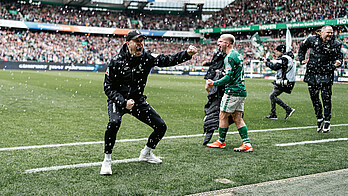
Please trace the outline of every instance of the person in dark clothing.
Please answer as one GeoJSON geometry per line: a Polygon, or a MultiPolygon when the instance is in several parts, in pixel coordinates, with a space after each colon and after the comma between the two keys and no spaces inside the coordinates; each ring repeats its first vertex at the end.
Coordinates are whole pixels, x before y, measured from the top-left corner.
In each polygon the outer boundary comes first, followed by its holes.
{"type": "Polygon", "coordinates": [[[303,64],[307,64],[304,82],[308,83],[308,88],[310,96],[315,112],[317,119],[317,132],[321,132],[326,133],[330,132],[331,107],[332,107],[331,101],[333,80],[334,80],[334,70],[342,64],[343,60],[343,55],[341,51],[341,42],[337,40],[333,34],[333,28],[330,26],[323,26],[316,35],[308,37],[300,46],[298,53],[299,61],[303,64]],[[306,59],[306,53],[309,48],[310,50],[309,55],[309,59],[306,59]],[[323,104],[321,102],[319,96],[320,91],[323,104]],[[323,114],[323,107],[324,109],[324,117],[323,114]]]}
{"type": "Polygon", "coordinates": [[[144,40],[147,37],[143,35],[137,30],[132,30],[127,34],[125,43],[118,54],[112,58],[109,64],[105,75],[104,86],[104,91],[107,96],[109,120],[105,134],[105,144],[104,149],[105,157],[101,169],[100,174],[107,175],[112,175],[111,164],[111,155],[116,139],[116,135],[120,127],[122,116],[127,113],[132,115],[139,120],[153,128],[153,131],[150,135],[147,143],[144,149],[140,152],[139,160],[151,163],[162,163],[161,159],[155,156],[152,151],[163,137],[166,131],[167,127],[164,121],[146,100],[146,96],[143,94],[147,79],[152,67],[156,66],[167,67],[176,65],[191,59],[197,50],[193,45],[189,46],[187,50],[173,55],[157,55],[153,54],[148,50],[144,49],[144,40]]]}
{"type": "MultiPolygon", "coordinates": [[[[209,89],[206,85],[206,89],[208,93],[208,100],[204,107],[205,116],[204,119],[204,123],[203,127],[205,136],[203,143],[205,145],[210,142],[211,139],[215,130],[217,130],[219,126],[219,120],[220,106],[221,100],[225,90],[224,86],[214,86],[209,89]]],[[[226,57],[226,54],[218,49],[217,49],[214,54],[210,62],[204,62],[202,66],[210,66],[204,78],[205,80],[211,79],[215,81],[220,79],[224,76],[223,71],[224,58],[226,57]]],[[[229,124],[233,124],[234,122],[232,117],[230,115],[229,120],[229,124]]]]}
{"type": "Polygon", "coordinates": [[[293,62],[294,56],[292,51],[286,52],[286,45],[280,45],[276,47],[276,55],[278,58],[276,63],[272,63],[269,59],[265,59],[264,62],[266,66],[273,70],[277,71],[276,75],[276,79],[273,83],[274,87],[272,91],[269,96],[271,104],[271,111],[270,115],[269,115],[264,118],[273,119],[277,119],[276,108],[276,104],[280,105],[286,112],[285,121],[292,115],[295,110],[282,101],[278,96],[284,92],[290,94],[291,94],[293,88],[295,84],[296,78],[296,68],[293,62]]]}
{"type": "MultiPolygon", "coordinates": [[[[206,89],[208,93],[208,101],[204,107],[204,111],[205,113],[203,129],[204,129],[205,137],[203,143],[205,145],[210,142],[211,139],[215,130],[217,130],[219,125],[219,119],[220,105],[221,99],[224,93],[224,86],[215,86],[209,89],[206,85],[206,89]]],[[[205,80],[210,79],[214,80],[218,80],[223,77],[223,65],[226,54],[221,51],[217,49],[212,58],[211,62],[204,62],[202,66],[210,66],[204,78],[205,80]]]]}

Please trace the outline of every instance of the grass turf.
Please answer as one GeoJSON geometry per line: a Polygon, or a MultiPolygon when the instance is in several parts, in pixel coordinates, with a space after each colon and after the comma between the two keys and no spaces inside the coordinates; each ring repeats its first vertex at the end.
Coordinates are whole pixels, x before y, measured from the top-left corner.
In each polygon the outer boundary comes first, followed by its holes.
{"type": "MultiPolygon", "coordinates": [[[[172,139],[163,139],[153,153],[163,157],[163,164],[153,165],[141,162],[125,163],[112,165],[114,176],[99,176],[99,167],[80,168],[25,174],[24,170],[36,168],[83,163],[100,162],[103,158],[103,144],[8,151],[0,151],[0,174],[2,178],[0,186],[1,195],[180,195],[220,189],[347,168],[347,141],[343,141],[282,147],[275,147],[274,144],[348,137],[347,126],[333,127],[330,134],[318,134],[315,129],[304,129],[264,132],[260,133],[249,133],[255,153],[235,153],[232,148],[241,145],[239,134],[227,135],[227,149],[210,149],[201,145],[203,137],[172,139]],[[224,184],[214,181],[221,178],[229,179],[232,183],[224,184]]],[[[0,71],[0,148],[49,144],[97,141],[103,141],[105,128],[108,121],[106,99],[103,90],[103,73],[74,72],[16,71],[0,71]]],[[[207,100],[202,77],[186,76],[150,75],[145,92],[149,102],[167,123],[168,128],[166,136],[199,134],[203,132],[203,107],[207,100]]],[[[271,81],[259,79],[247,79],[246,84],[248,95],[245,105],[245,121],[249,130],[309,126],[317,125],[306,84],[298,81],[291,95],[285,94],[280,96],[283,100],[297,110],[290,119],[284,121],[285,111],[278,107],[278,120],[270,120],[262,118],[270,112],[270,105],[268,95],[272,89],[271,81]]],[[[348,104],[347,84],[334,84],[333,95],[332,124],[343,124],[348,122],[345,118],[348,104]]],[[[151,128],[129,115],[125,114],[117,139],[126,139],[147,138],[151,132],[151,128]]],[[[117,143],[112,159],[137,158],[146,141],[117,143]]],[[[233,124],[228,131],[237,131],[233,124]]],[[[212,141],[218,137],[214,136],[212,141]]]]}

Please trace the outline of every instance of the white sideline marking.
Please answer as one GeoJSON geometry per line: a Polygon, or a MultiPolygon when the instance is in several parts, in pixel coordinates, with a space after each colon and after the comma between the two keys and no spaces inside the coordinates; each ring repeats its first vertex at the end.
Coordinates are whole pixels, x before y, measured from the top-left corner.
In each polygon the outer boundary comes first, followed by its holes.
{"type": "MultiPolygon", "coordinates": [[[[65,169],[76,168],[85,167],[98,166],[102,165],[102,162],[96,162],[92,163],[84,163],[72,165],[55,166],[49,167],[37,168],[33,169],[25,170],[25,173],[33,173],[45,171],[51,171],[65,169]]],[[[133,158],[131,159],[115,160],[110,163],[125,163],[133,162],[137,162],[141,161],[137,158],[133,158]]]]}
{"type": "Polygon", "coordinates": [[[348,140],[348,138],[339,138],[335,139],[326,139],[322,140],[306,141],[301,142],[287,143],[279,144],[275,144],[275,146],[286,146],[301,145],[306,144],[321,143],[326,142],[339,141],[343,141],[348,140]]]}
{"type": "Polygon", "coordinates": [[[311,178],[318,177],[325,175],[331,174],[335,174],[344,172],[348,172],[348,168],[345,169],[337,170],[320,173],[313,174],[309,175],[295,177],[278,180],[271,181],[254,184],[247,185],[230,188],[213,191],[199,193],[193,194],[188,195],[191,196],[200,196],[223,195],[234,195],[234,193],[233,192],[238,190],[254,188],[255,187],[265,186],[270,185],[277,184],[294,181],[298,180],[311,178]]]}
{"type": "MultiPolygon", "coordinates": [[[[98,141],[94,142],[79,142],[75,143],[55,144],[42,145],[30,146],[10,147],[6,148],[0,148],[0,151],[22,150],[25,149],[46,148],[54,147],[69,146],[85,145],[98,144],[102,144],[105,142],[103,141],[98,141]]],[[[305,127],[300,127],[280,128],[269,129],[255,130],[248,130],[248,133],[254,133],[263,132],[276,131],[289,130],[306,129],[315,128],[318,126],[309,126],[305,127]]],[[[200,137],[203,135],[201,134],[196,134],[194,135],[189,135],[171,136],[163,137],[163,139],[172,139],[185,138],[196,137],[200,137]]],[[[141,138],[137,139],[123,139],[115,141],[117,142],[121,142],[119,143],[126,142],[145,141],[149,139],[147,138],[141,138]]],[[[331,125],[331,127],[348,126],[348,124],[338,124],[336,125],[331,125]]],[[[234,132],[229,132],[226,134],[236,134],[240,133],[236,131],[234,132]]],[[[214,135],[218,135],[218,133],[214,133],[214,135]]]]}

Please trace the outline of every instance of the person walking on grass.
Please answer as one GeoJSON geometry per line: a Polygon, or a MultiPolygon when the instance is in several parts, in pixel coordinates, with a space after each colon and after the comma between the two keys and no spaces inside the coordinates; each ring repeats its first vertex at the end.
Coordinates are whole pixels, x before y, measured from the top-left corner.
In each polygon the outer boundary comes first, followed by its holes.
{"type": "Polygon", "coordinates": [[[244,83],[244,69],[242,63],[242,56],[238,52],[233,49],[233,45],[235,42],[235,37],[230,34],[223,34],[218,41],[218,45],[219,49],[227,54],[224,60],[224,68],[226,73],[224,77],[216,81],[209,79],[207,80],[207,84],[209,87],[225,85],[225,91],[220,105],[219,124],[219,136],[218,140],[212,143],[207,144],[206,147],[217,148],[226,148],[225,140],[229,125],[228,118],[231,115],[236,125],[243,142],[242,146],[233,149],[234,151],[241,152],[252,152],[253,148],[250,143],[250,140],[248,134],[247,127],[243,119],[244,104],[247,94],[247,92],[244,83]]]}
{"type": "Polygon", "coordinates": [[[147,37],[136,30],[132,30],[127,34],[125,43],[118,54],[112,58],[109,64],[105,75],[104,86],[104,91],[108,98],[108,108],[109,120],[104,138],[105,144],[104,149],[105,157],[99,174],[106,175],[112,175],[111,164],[111,155],[116,140],[116,136],[121,124],[122,116],[127,113],[133,116],[149,126],[153,129],[144,148],[140,153],[139,160],[157,164],[163,162],[160,158],[154,155],[152,151],[163,137],[167,129],[165,122],[146,100],[146,96],[143,94],[150,71],[155,66],[167,67],[176,65],[191,59],[193,55],[197,53],[197,50],[194,46],[190,45],[187,50],[171,55],[159,55],[153,54],[148,50],[144,49],[144,41],[147,37]]]}
{"type": "Polygon", "coordinates": [[[273,119],[277,119],[276,108],[276,104],[282,107],[286,112],[285,121],[293,114],[295,110],[281,100],[278,96],[284,92],[290,94],[291,94],[292,90],[294,87],[296,79],[296,68],[293,62],[294,56],[292,51],[286,52],[286,46],[282,44],[276,47],[276,56],[278,57],[277,62],[273,63],[268,59],[263,60],[264,64],[271,69],[277,71],[276,75],[276,79],[273,83],[274,87],[272,91],[269,96],[271,104],[271,113],[264,118],[273,119]]]}
{"type": "Polygon", "coordinates": [[[331,109],[332,105],[331,101],[333,80],[334,80],[334,72],[336,68],[341,66],[343,61],[343,54],[341,50],[342,43],[336,39],[333,33],[333,28],[330,26],[324,26],[318,31],[316,35],[308,37],[300,46],[298,53],[299,60],[302,64],[306,64],[306,71],[304,81],[308,84],[308,88],[310,96],[317,120],[317,132],[329,133],[330,129],[331,109]],[[306,59],[306,54],[308,49],[310,49],[309,55],[309,59],[306,59]],[[319,93],[321,93],[322,103],[320,102],[319,93]],[[324,117],[323,114],[323,108],[324,110],[324,117]]]}

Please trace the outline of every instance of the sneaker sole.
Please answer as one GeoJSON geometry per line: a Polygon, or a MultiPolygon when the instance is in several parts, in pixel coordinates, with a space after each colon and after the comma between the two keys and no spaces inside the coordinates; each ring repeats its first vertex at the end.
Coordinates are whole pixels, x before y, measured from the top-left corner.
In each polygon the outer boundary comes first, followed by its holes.
{"type": "Polygon", "coordinates": [[[108,172],[100,172],[100,175],[112,175],[112,171],[108,172]]]}
{"type": "Polygon", "coordinates": [[[159,162],[153,161],[146,159],[140,159],[139,157],[139,161],[142,161],[155,164],[159,164],[163,162],[161,161],[159,162]]]}
{"type": "Polygon", "coordinates": [[[284,119],[286,120],[291,117],[291,116],[295,111],[295,109],[293,110],[292,111],[287,118],[284,119]]]}
{"type": "Polygon", "coordinates": [[[211,146],[205,145],[208,147],[212,148],[216,148],[225,149],[227,147],[225,146],[221,147],[215,146],[211,146]]]}
{"type": "Polygon", "coordinates": [[[253,149],[245,150],[240,150],[234,149],[235,152],[253,152],[253,149]]]}
{"type": "Polygon", "coordinates": [[[266,119],[277,120],[279,118],[266,118],[265,116],[266,119]]]}
{"type": "Polygon", "coordinates": [[[100,175],[105,175],[108,176],[113,174],[111,173],[100,173],[100,175]]]}
{"type": "Polygon", "coordinates": [[[146,162],[154,164],[161,164],[163,162],[161,161],[162,162],[150,161],[146,161],[146,162]]]}

